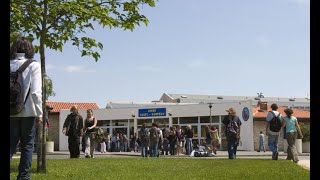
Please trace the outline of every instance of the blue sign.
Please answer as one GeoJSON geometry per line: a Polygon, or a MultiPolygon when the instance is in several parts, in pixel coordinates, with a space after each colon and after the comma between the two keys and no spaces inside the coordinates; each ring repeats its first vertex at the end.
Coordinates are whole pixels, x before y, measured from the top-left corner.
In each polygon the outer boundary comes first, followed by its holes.
{"type": "Polygon", "coordinates": [[[250,113],[249,115],[249,110],[246,106],[242,111],[242,116],[245,122],[246,121],[249,119],[250,113]]]}
{"type": "Polygon", "coordinates": [[[140,117],[147,117],[162,116],[166,116],[166,108],[149,108],[147,109],[140,109],[138,110],[139,116],[140,117]]]}

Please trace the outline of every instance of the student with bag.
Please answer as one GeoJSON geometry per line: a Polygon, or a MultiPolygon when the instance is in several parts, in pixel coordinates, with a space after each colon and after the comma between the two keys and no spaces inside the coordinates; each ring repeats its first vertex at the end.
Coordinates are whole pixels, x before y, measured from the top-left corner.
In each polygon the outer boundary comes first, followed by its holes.
{"type": "MultiPolygon", "coordinates": [[[[20,143],[21,151],[19,167],[17,179],[31,179],[30,173],[32,161],[32,155],[34,147],[34,142],[35,136],[36,126],[40,128],[42,123],[42,117],[43,113],[42,108],[42,87],[41,68],[40,63],[34,61],[30,61],[31,62],[20,75],[22,84],[20,84],[22,88],[21,94],[22,100],[22,106],[19,108],[17,108],[17,113],[11,114],[12,110],[11,108],[14,107],[11,102],[14,98],[11,97],[14,94],[10,93],[10,160],[12,159],[13,153],[14,155],[19,141],[20,143]]],[[[10,51],[10,72],[15,72],[21,67],[23,63],[33,59],[34,55],[34,49],[31,42],[24,37],[19,37],[12,45],[10,51]]],[[[10,90],[11,92],[11,87],[12,81],[10,83],[10,90]]],[[[9,80],[11,81],[11,75],[9,80]]]]}
{"type": "MultiPolygon", "coordinates": [[[[266,127],[266,136],[268,136],[268,144],[269,148],[272,152],[272,160],[277,160],[278,158],[278,141],[280,134],[280,129],[278,132],[278,128],[276,128],[277,130],[269,127],[274,127],[272,124],[275,117],[282,121],[281,115],[280,112],[277,111],[278,107],[278,105],[274,103],[274,104],[271,105],[271,111],[268,112],[266,119],[267,122],[266,127]]],[[[280,128],[281,130],[281,125],[280,128]]]]}
{"type": "Polygon", "coordinates": [[[228,155],[229,159],[234,159],[236,158],[237,146],[239,145],[240,137],[240,127],[242,123],[239,118],[236,114],[236,111],[232,108],[230,108],[226,110],[228,113],[229,114],[225,116],[222,123],[225,125],[226,129],[225,128],[225,133],[227,138],[228,148],[228,155]]]}

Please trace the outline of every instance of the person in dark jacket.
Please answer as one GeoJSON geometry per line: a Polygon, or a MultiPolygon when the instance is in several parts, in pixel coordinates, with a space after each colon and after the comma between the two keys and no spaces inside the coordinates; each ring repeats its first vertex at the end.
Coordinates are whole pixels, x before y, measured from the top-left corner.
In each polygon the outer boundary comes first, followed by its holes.
{"type": "Polygon", "coordinates": [[[236,112],[234,108],[230,108],[226,110],[228,113],[229,114],[225,116],[222,123],[225,125],[226,129],[225,128],[225,133],[227,138],[228,148],[228,155],[229,159],[234,159],[236,158],[237,146],[239,145],[240,135],[240,127],[242,123],[239,118],[240,117],[236,115],[236,112]]]}
{"type": "Polygon", "coordinates": [[[67,137],[68,135],[68,147],[70,154],[70,158],[80,158],[80,138],[83,134],[83,119],[81,115],[79,114],[77,105],[73,105],[70,110],[71,113],[68,115],[63,125],[63,132],[67,137]]]}
{"type": "Polygon", "coordinates": [[[185,136],[186,142],[186,155],[190,155],[193,150],[192,142],[193,134],[192,127],[191,125],[187,125],[186,130],[185,136]]]}

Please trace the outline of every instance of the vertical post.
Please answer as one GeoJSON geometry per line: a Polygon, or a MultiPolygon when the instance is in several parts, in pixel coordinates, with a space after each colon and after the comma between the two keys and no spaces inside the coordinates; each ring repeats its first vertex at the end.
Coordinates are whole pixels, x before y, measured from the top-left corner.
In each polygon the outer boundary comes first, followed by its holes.
{"type": "Polygon", "coordinates": [[[44,115],[43,118],[43,122],[42,126],[43,124],[42,131],[42,168],[41,168],[43,173],[46,173],[46,125],[48,117],[48,111],[47,107],[44,108],[45,110],[43,114],[44,115]]]}
{"type": "Polygon", "coordinates": [[[212,124],[212,117],[211,113],[212,103],[209,103],[210,115],[210,127],[212,124]]]}

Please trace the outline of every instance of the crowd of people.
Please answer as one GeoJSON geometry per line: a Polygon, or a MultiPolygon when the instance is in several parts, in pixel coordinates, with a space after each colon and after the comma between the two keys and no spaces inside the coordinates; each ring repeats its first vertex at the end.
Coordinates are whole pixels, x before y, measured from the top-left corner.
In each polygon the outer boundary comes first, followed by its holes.
{"type": "MultiPolygon", "coordinates": [[[[140,130],[129,139],[124,132],[117,132],[112,135],[105,133],[103,139],[98,142],[95,137],[97,121],[95,118],[91,109],[87,110],[87,117],[84,121],[79,113],[76,105],[71,107],[71,112],[66,119],[63,127],[63,133],[68,136],[69,149],[71,158],[76,158],[80,157],[79,145],[81,136],[83,135],[82,141],[84,156],[94,158],[94,152],[97,150],[102,153],[111,152],[130,152],[128,151],[141,152],[141,157],[156,157],[170,155],[191,155],[195,148],[200,146],[204,147],[211,157],[216,155],[217,151],[220,147],[220,134],[216,126],[205,126],[205,138],[199,146],[192,142],[193,134],[192,125],[187,125],[184,129],[179,125],[167,127],[163,125],[162,129],[159,124],[155,121],[149,129],[146,123],[143,123],[140,130]]],[[[269,128],[271,121],[275,115],[281,120],[281,124],[279,128],[285,128],[285,133],[288,144],[288,154],[287,159],[295,162],[299,161],[295,145],[295,140],[299,134],[302,138],[302,134],[297,119],[292,115],[293,111],[289,108],[285,110],[286,116],[283,116],[277,111],[278,107],[276,104],[272,104],[271,109],[268,113],[266,119],[266,132],[265,134],[268,138],[268,144],[269,148],[272,152],[272,160],[278,160],[278,140],[281,130],[275,132],[269,128]]],[[[228,113],[224,118],[222,122],[225,126],[223,131],[226,137],[227,143],[228,159],[236,159],[236,155],[240,140],[240,131],[242,123],[234,108],[230,108],[226,110],[228,113]]],[[[264,133],[261,131],[259,136],[260,140],[258,152],[266,150],[264,146],[264,133]]]]}

